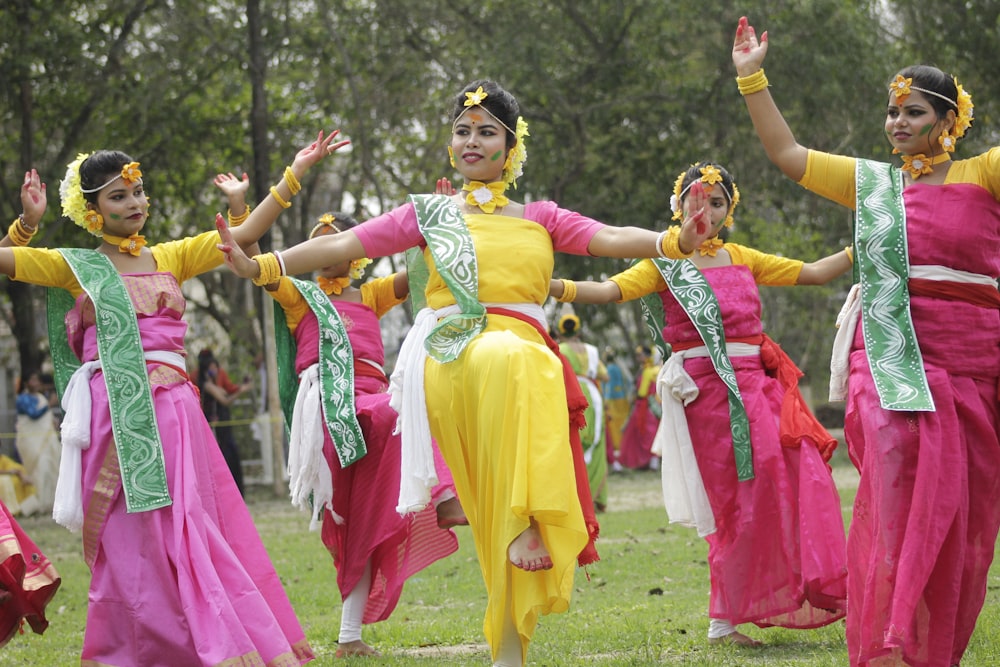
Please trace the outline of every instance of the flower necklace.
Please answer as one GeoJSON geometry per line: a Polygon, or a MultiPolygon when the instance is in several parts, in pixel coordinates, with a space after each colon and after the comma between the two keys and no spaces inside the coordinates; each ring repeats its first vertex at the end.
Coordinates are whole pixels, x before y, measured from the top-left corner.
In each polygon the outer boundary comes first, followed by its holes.
{"type": "Polygon", "coordinates": [[[724,241],[716,236],[706,240],[699,246],[698,251],[701,256],[706,256],[715,257],[719,249],[723,247],[724,241]]]}
{"type": "Polygon", "coordinates": [[[463,190],[469,193],[466,197],[466,203],[471,206],[478,207],[485,213],[493,213],[498,206],[502,208],[509,203],[509,199],[503,194],[508,187],[505,181],[497,181],[486,184],[480,181],[472,181],[463,185],[463,190]]]}
{"type": "Polygon", "coordinates": [[[351,276],[342,276],[330,278],[322,276],[318,276],[317,282],[321,289],[328,295],[340,295],[345,288],[351,284],[351,276]]]}
{"type": "Polygon", "coordinates": [[[949,161],[951,158],[949,153],[945,152],[928,158],[922,153],[914,155],[902,155],[903,164],[901,168],[903,171],[909,173],[915,182],[922,175],[933,173],[933,166],[949,161]]]}
{"type": "Polygon", "coordinates": [[[120,253],[128,253],[136,257],[140,255],[142,248],[146,245],[146,241],[143,235],[137,234],[133,234],[128,237],[120,237],[105,233],[103,235],[104,241],[112,245],[116,245],[120,253]]]}

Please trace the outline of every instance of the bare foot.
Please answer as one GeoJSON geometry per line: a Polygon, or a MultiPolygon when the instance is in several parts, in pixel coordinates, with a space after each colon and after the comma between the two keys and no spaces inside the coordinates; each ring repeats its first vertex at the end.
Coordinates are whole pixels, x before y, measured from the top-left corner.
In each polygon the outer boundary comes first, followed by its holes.
{"type": "Polygon", "coordinates": [[[437,520],[438,528],[445,529],[460,525],[468,525],[468,520],[460,503],[457,497],[453,497],[440,503],[436,508],[437,520]]]}
{"type": "Polygon", "coordinates": [[[335,655],[336,658],[342,658],[358,656],[380,657],[382,655],[379,652],[361,640],[351,641],[352,642],[339,643],[335,655]]]}
{"type": "Polygon", "coordinates": [[[517,568],[528,571],[534,571],[551,569],[553,565],[550,555],[542,539],[536,524],[533,520],[530,526],[513,540],[508,548],[508,557],[511,563],[517,568]]]}
{"type": "Polygon", "coordinates": [[[729,644],[741,646],[756,647],[764,645],[761,641],[752,638],[737,631],[735,631],[727,635],[720,637],[709,638],[709,643],[713,645],[725,644],[729,644]]]}

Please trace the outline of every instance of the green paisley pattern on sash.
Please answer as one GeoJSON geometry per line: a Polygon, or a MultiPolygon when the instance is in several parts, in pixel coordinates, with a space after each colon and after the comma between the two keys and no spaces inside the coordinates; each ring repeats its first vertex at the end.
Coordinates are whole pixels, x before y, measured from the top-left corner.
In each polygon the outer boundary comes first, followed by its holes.
{"type": "Polygon", "coordinates": [[[354,398],[354,354],[348,335],[338,311],[327,295],[316,283],[292,278],[293,283],[316,316],[319,323],[319,373],[324,421],[335,447],[341,466],[346,467],[364,457],[367,451],[362,431],[357,419],[354,398]]]}
{"type": "Polygon", "coordinates": [[[409,195],[414,206],[420,230],[434,259],[436,269],[455,298],[461,312],[442,318],[430,333],[424,343],[429,356],[442,364],[457,358],[467,343],[480,333],[486,326],[486,308],[478,301],[478,269],[474,245],[463,216],[457,205],[447,195],[409,195]]]}
{"type": "Polygon", "coordinates": [[[411,247],[404,254],[406,264],[411,305],[411,312],[414,317],[426,306],[426,288],[429,277],[429,270],[423,255],[423,250],[419,247],[411,247]]]}
{"type": "MultiPolygon", "coordinates": [[[[167,506],[172,502],[168,491],[163,453],[142,342],[133,305],[121,277],[108,258],[93,249],[59,249],[83,289],[88,293],[95,307],[98,349],[109,399],[111,423],[118,457],[127,512],[143,512],[167,506]]],[[[61,337],[65,340],[65,328],[61,337]]]]}
{"type": "Polygon", "coordinates": [[[652,260],[664,279],[671,292],[685,310],[706,347],[717,374],[727,387],[731,430],[736,468],[739,481],[745,481],[754,478],[749,422],[732,365],[725,348],[725,334],[720,307],[717,298],[704,276],[695,264],[689,260],[669,260],[656,258],[652,260]]]}
{"type": "Polygon", "coordinates": [[[855,227],[855,262],[860,276],[863,336],[873,380],[884,409],[898,411],[935,411],[911,317],[908,284],[909,271],[902,172],[890,164],[858,159],[856,168],[857,220],[855,227]]]}
{"type": "Polygon", "coordinates": [[[75,304],[75,300],[70,292],[64,289],[56,287],[46,288],[46,305],[47,327],[50,344],[50,353],[54,367],[54,377],[57,394],[62,397],[72,375],[82,364],[69,346],[65,325],[65,316],[75,304]]]}

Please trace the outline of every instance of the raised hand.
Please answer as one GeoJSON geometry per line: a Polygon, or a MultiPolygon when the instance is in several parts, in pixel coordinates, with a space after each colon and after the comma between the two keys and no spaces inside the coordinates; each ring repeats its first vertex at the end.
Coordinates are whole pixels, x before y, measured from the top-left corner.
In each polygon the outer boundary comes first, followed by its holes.
{"type": "Polygon", "coordinates": [[[703,242],[716,234],[718,230],[711,225],[711,216],[709,198],[701,182],[696,182],[690,188],[684,202],[685,216],[681,224],[681,229],[679,240],[681,247],[692,250],[700,246],[703,242]]]}
{"type": "Polygon", "coordinates": [[[224,261],[227,267],[235,274],[244,278],[255,278],[259,275],[260,270],[257,262],[248,256],[234,240],[225,219],[220,213],[216,215],[216,225],[221,240],[217,247],[224,255],[224,261]]]}
{"type": "Polygon", "coordinates": [[[456,191],[450,180],[446,178],[439,178],[436,183],[435,194],[441,195],[442,194],[450,196],[456,194],[456,191]]]}
{"type": "Polygon", "coordinates": [[[21,190],[21,200],[24,217],[24,223],[30,230],[36,228],[45,212],[47,206],[46,191],[46,185],[42,182],[36,170],[32,169],[25,173],[24,181],[21,190]]]}
{"type": "Polygon", "coordinates": [[[324,136],[324,132],[320,130],[316,140],[298,152],[293,160],[292,168],[296,175],[300,176],[317,163],[340,148],[350,144],[350,140],[344,140],[334,143],[333,141],[340,133],[339,129],[331,132],[328,136],[324,136]]]}
{"type": "Polygon", "coordinates": [[[768,49],[768,38],[766,30],[761,36],[760,40],[758,41],[754,27],[748,23],[747,17],[743,16],[739,22],[734,41],[732,58],[739,76],[748,76],[761,68],[768,49]]]}
{"type": "Polygon", "coordinates": [[[224,193],[229,198],[240,197],[244,198],[249,188],[249,178],[245,171],[239,179],[231,173],[219,173],[213,180],[214,185],[224,193]]]}

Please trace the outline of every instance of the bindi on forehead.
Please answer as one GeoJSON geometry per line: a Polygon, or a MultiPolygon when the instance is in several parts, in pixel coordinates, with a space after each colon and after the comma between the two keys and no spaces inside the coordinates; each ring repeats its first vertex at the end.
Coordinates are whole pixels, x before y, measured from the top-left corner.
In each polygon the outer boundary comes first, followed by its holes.
{"type": "Polygon", "coordinates": [[[474,123],[483,123],[484,117],[480,113],[476,112],[470,112],[466,115],[470,121],[474,123]]]}

